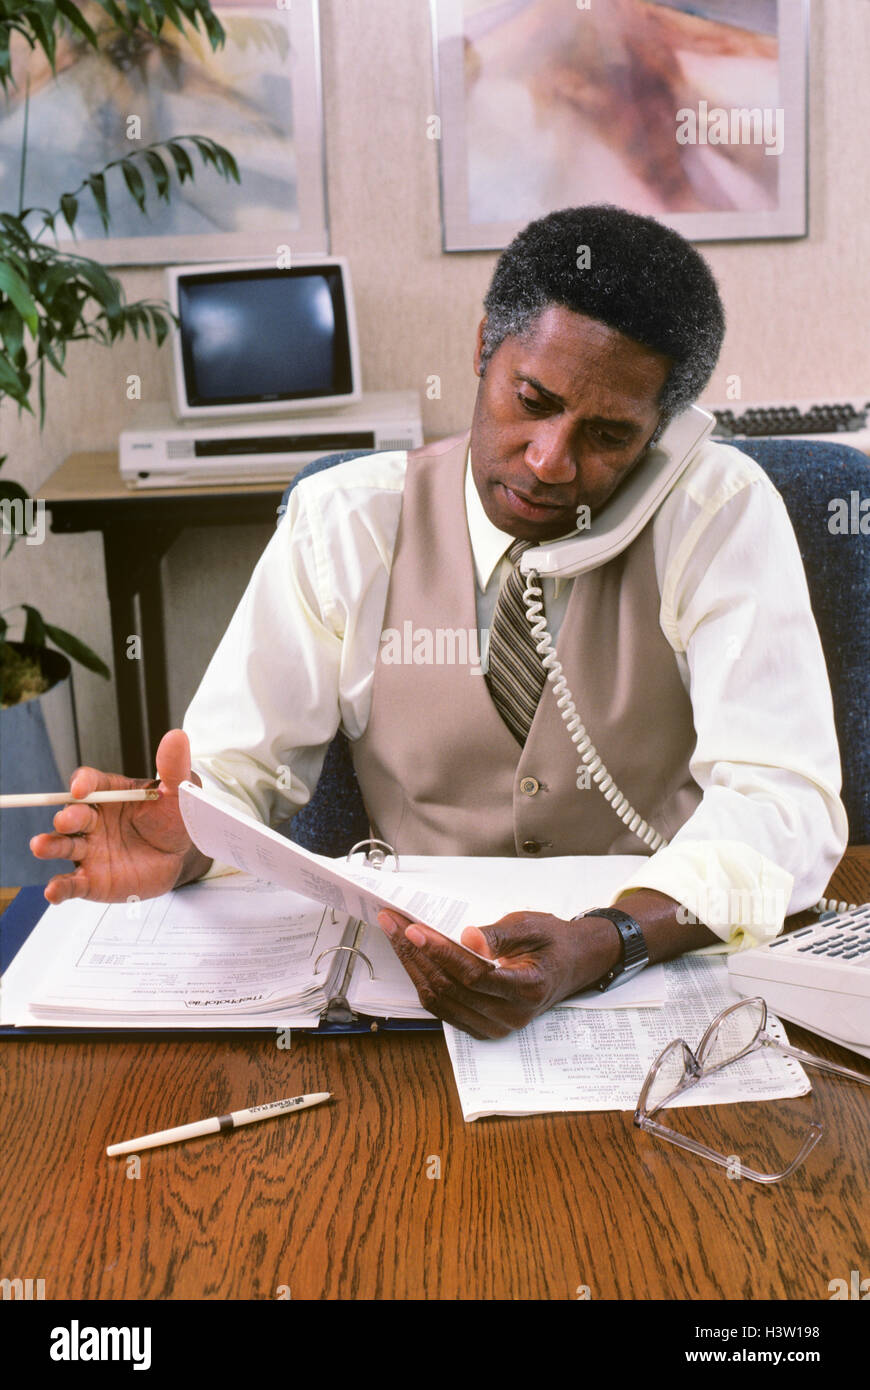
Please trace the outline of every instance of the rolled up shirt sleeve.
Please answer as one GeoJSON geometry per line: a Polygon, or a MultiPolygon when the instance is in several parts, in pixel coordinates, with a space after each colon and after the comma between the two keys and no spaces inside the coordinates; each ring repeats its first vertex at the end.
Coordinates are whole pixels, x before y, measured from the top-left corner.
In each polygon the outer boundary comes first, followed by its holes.
{"type": "MultiPolygon", "coordinates": [[[[262,823],[273,825],[286,821],[311,799],[329,745],[340,726],[354,739],[364,731],[370,712],[372,684],[390,567],[399,518],[406,454],[393,452],[350,461],[307,479],[290,493],[288,509],[259,560],[245,592],[185,714],[183,728],[190,738],[193,768],[211,792],[262,823]]],[[[227,871],[216,864],[208,876],[227,871]]]]}
{"type": "Polygon", "coordinates": [[[782,498],[759,467],[735,449],[715,445],[716,452],[668,500],[656,520],[656,560],[662,597],[661,626],[673,648],[692,701],[697,742],[689,767],[704,795],[696,810],[667,844],[641,866],[621,892],[645,886],[669,895],[735,950],[771,939],[781,930],[785,915],[813,905],[821,895],[847,844],[848,826],[840,797],[841,771],[827,671],[797,543],[782,498]]]}

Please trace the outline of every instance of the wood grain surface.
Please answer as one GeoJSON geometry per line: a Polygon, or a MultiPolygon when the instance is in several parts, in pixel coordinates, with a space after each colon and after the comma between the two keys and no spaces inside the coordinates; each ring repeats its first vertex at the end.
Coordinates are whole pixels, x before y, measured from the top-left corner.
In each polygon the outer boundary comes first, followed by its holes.
{"type": "MultiPolygon", "coordinates": [[[[821,1120],[826,1133],[803,1167],[787,1181],[769,1187],[729,1178],[726,1171],[636,1130],[630,1113],[548,1115],[463,1122],[443,1036],[435,1033],[320,1038],[295,1033],[288,1051],[263,1038],[168,1041],[15,1040],[2,1042],[0,1276],[45,1279],[45,1299],[156,1300],[291,1299],[576,1299],[583,1284],[594,1299],[826,1299],[829,1280],[870,1269],[866,1213],[870,1204],[870,1092],[815,1072],[813,1094],[796,1100],[682,1111],[687,1132],[730,1153],[795,1148],[810,1118],[821,1120]],[[106,1158],[106,1144],[280,1096],[331,1090],[333,1101],[296,1115],[142,1154],[140,1177],[126,1158],[106,1158]]],[[[850,851],[830,890],[860,900],[870,897],[870,849],[850,851]]],[[[793,1042],[870,1074],[869,1062],[789,1025],[793,1042]]]]}

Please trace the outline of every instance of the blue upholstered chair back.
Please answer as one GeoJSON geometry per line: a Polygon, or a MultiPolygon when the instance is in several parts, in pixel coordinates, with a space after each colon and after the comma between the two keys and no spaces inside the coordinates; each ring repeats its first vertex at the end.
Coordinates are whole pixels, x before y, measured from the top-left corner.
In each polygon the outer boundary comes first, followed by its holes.
{"type": "MultiPolygon", "coordinates": [[[[843,768],[843,801],[848,815],[851,845],[870,843],[870,537],[859,530],[840,534],[829,504],[839,498],[851,514],[852,493],[865,500],[870,496],[870,458],[849,446],[798,439],[741,439],[736,446],[759,463],[783,497],[794,529],[805,568],[812,606],[827,662],[843,768]]],[[[801,671],[794,670],[794,699],[800,700],[801,671]]]]}
{"type": "MultiPolygon", "coordinates": [[[[852,492],[865,501],[870,494],[870,460],[857,450],[845,446],[800,440],[741,440],[737,446],[757,461],[782,495],[796,534],[829,672],[844,773],[843,798],[850,824],[850,844],[870,844],[870,540],[864,535],[831,531],[830,500],[841,497],[849,509],[852,492]]],[[[288,834],[298,843],[317,852],[338,856],[368,834],[368,824],[346,737],[339,733],[330,747],[318,785],[308,805],[291,821],[288,834]]],[[[353,451],[320,458],[301,470],[285,492],[284,503],[299,479],[367,451],[353,451]]],[[[801,671],[794,670],[794,699],[801,699],[801,671]]]]}
{"type": "MultiPolygon", "coordinates": [[[[369,825],[346,736],[340,731],[330,744],[317,785],[308,804],[289,821],[286,833],[296,843],[313,852],[335,857],[343,855],[356,843],[368,837],[369,825]]],[[[322,457],[306,465],[293,479],[285,491],[279,511],[279,519],[284,516],[290,493],[301,479],[372,450],[352,450],[322,457]]]]}

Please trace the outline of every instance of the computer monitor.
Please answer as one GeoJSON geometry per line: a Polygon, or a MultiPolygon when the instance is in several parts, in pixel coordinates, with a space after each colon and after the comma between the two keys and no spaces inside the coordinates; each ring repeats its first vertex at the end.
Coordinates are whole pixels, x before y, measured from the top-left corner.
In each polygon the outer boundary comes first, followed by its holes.
{"type": "Polygon", "coordinates": [[[348,264],[342,257],[295,258],[291,268],[278,268],[274,261],[252,261],[171,267],[167,269],[169,302],[180,323],[173,333],[173,404],[178,419],[233,417],[319,411],[360,401],[362,390],[355,316],[348,264]]]}

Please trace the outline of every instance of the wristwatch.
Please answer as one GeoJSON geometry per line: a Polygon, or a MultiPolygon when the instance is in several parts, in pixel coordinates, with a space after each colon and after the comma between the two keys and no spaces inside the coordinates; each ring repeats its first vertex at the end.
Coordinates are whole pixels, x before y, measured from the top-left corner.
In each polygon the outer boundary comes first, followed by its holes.
{"type": "Polygon", "coordinates": [[[595,985],[599,990],[606,991],[618,984],[622,984],[637,974],[649,964],[649,957],[646,944],[640,924],[626,912],[614,908],[591,909],[572,919],[576,921],[589,916],[604,917],[608,919],[616,926],[622,941],[622,959],[595,985]]]}

